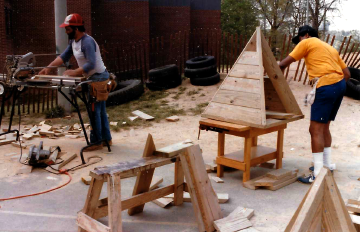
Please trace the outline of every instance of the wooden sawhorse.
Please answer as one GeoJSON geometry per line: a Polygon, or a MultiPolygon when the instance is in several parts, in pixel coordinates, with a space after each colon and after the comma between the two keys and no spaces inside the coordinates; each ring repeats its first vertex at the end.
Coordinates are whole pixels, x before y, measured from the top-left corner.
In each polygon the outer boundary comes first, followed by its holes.
{"type": "Polygon", "coordinates": [[[264,129],[257,128],[230,123],[209,119],[200,119],[200,130],[209,130],[218,132],[218,152],[216,160],[217,166],[217,176],[221,178],[224,174],[223,171],[225,166],[237,169],[243,171],[243,182],[250,180],[250,168],[257,165],[271,160],[276,159],[276,168],[278,169],[282,168],[283,148],[284,131],[287,127],[287,123],[282,124],[264,129]],[[228,134],[245,138],[244,146],[244,150],[225,155],[225,134],[228,134]],[[277,140],[277,149],[262,146],[258,146],[257,141],[258,136],[278,131],[277,140]]]}
{"type": "Polygon", "coordinates": [[[170,194],[174,192],[174,205],[181,205],[183,202],[183,191],[189,192],[197,220],[199,231],[214,231],[213,221],[222,218],[222,213],[217,198],[207,174],[199,145],[194,145],[191,143],[180,143],[158,150],[155,149],[155,145],[150,134],[149,134],[143,154],[143,158],[119,163],[102,167],[95,168],[90,174],[92,178],[83,210],[78,213],[77,222],[80,232],[86,231],[91,232],[122,232],[122,225],[121,212],[128,209],[128,214],[133,215],[142,212],[146,203],[170,194]],[[149,190],[155,168],[175,162],[175,167],[174,184],[154,190],[150,191],[149,190]],[[121,179],[127,178],[137,176],[132,198],[121,200],[121,179]],[[103,199],[99,199],[104,181],[107,181],[107,191],[108,197],[103,199]],[[107,216],[109,219],[109,225],[107,226],[95,220],[107,216]],[[186,184],[184,181],[185,176],[186,184]]]}

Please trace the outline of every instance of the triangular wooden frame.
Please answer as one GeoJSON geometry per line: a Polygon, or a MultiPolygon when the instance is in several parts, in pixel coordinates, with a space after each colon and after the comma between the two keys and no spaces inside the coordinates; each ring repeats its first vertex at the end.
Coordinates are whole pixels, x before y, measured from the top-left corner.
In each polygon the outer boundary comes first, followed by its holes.
{"type": "Polygon", "coordinates": [[[285,232],[335,232],[339,231],[346,232],[356,232],[356,231],[338,188],[332,175],[328,169],[322,168],[322,169],[317,177],[292,218],[285,230],[285,232]]]}
{"type": "Polygon", "coordinates": [[[261,128],[265,128],[300,119],[304,117],[289,86],[284,77],[268,44],[259,27],[258,27],[253,35],[228,74],[202,115],[203,117],[233,123],[261,128]],[[264,76],[264,71],[268,75],[264,76]]]}

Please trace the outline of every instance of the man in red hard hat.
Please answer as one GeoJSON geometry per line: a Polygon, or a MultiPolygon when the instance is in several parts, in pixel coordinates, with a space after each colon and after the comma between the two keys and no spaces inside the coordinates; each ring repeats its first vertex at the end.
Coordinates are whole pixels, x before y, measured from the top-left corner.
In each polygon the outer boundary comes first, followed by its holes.
{"type": "MultiPolygon", "coordinates": [[[[84,21],[79,14],[74,13],[67,16],[64,22],[60,27],[64,28],[69,38],[69,44],[65,51],[53,61],[48,66],[59,66],[69,61],[73,55],[77,61],[79,68],[72,70],[66,70],[62,75],[75,77],[84,76],[89,80],[98,81],[104,81],[110,78],[103,61],[100,52],[99,46],[93,38],[85,33],[84,21]]],[[[95,102],[95,111],[94,109],[95,124],[90,136],[91,143],[96,143],[98,144],[87,149],[87,151],[101,149],[103,146],[100,141],[106,139],[111,146],[112,140],[106,110],[106,105],[104,100],[99,102],[95,102]]],[[[50,68],[45,68],[39,72],[40,75],[44,74],[45,75],[50,74],[50,68]]]]}

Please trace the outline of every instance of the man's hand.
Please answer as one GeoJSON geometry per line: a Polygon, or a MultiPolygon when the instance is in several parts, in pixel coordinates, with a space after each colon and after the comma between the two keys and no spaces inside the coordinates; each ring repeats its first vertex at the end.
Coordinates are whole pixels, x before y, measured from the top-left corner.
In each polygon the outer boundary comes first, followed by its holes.
{"type": "Polygon", "coordinates": [[[42,69],[38,74],[41,75],[49,75],[51,71],[51,69],[47,68],[42,69]]]}
{"type": "Polygon", "coordinates": [[[279,64],[281,71],[284,73],[285,68],[287,67],[292,63],[296,61],[293,57],[289,56],[286,57],[286,58],[282,60],[279,64]]]}
{"type": "Polygon", "coordinates": [[[62,74],[65,76],[80,77],[81,77],[84,71],[81,67],[79,68],[78,68],[74,70],[67,70],[62,74]]]}
{"type": "Polygon", "coordinates": [[[346,66],[346,68],[341,71],[343,71],[345,80],[348,81],[350,79],[351,75],[351,74],[348,68],[346,66]]]}

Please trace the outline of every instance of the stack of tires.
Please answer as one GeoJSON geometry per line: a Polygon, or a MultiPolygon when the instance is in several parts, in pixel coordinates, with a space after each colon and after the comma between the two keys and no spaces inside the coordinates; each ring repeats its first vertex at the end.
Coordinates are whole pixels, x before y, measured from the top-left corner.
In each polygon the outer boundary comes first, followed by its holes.
{"type": "Polygon", "coordinates": [[[147,88],[154,91],[161,90],[163,90],[177,87],[177,86],[181,85],[182,81],[177,65],[173,64],[172,64],[149,70],[149,79],[146,83],[147,88]]]}
{"type": "Polygon", "coordinates": [[[349,66],[349,70],[351,74],[351,78],[347,81],[346,91],[345,95],[351,97],[355,99],[360,100],[360,70],[355,68],[350,68],[349,66]]]}
{"type": "Polygon", "coordinates": [[[108,98],[106,102],[106,106],[119,105],[136,99],[141,96],[144,92],[144,88],[142,83],[141,80],[135,79],[130,79],[132,80],[121,81],[117,82],[117,85],[115,89],[111,92],[109,94],[108,98]]]}
{"type": "Polygon", "coordinates": [[[200,56],[188,60],[186,61],[185,76],[189,78],[192,85],[201,86],[207,86],[217,84],[220,80],[220,76],[218,72],[217,71],[216,61],[214,57],[212,56],[200,56]]]}

